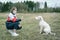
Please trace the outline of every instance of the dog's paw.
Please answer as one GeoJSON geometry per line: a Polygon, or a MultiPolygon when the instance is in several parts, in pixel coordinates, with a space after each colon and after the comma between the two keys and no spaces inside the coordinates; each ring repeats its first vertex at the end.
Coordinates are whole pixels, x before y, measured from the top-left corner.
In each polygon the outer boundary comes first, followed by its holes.
{"type": "Polygon", "coordinates": [[[56,34],[57,33],[54,33],[54,37],[56,34]]]}
{"type": "Polygon", "coordinates": [[[40,33],[41,35],[41,32],[40,33]]]}

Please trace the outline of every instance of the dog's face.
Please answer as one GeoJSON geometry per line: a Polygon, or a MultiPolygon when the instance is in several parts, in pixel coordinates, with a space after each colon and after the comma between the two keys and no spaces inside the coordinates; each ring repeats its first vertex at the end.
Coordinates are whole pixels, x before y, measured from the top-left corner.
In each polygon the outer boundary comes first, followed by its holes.
{"type": "Polygon", "coordinates": [[[34,18],[37,20],[42,20],[43,19],[42,16],[38,16],[34,18]]]}

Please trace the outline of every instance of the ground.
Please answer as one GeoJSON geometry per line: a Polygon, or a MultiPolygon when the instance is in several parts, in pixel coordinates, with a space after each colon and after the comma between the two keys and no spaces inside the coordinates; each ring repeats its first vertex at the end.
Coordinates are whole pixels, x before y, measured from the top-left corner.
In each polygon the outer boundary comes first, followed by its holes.
{"type": "Polygon", "coordinates": [[[5,25],[6,19],[8,15],[8,13],[0,13],[0,40],[60,40],[60,14],[58,13],[17,13],[17,17],[20,18],[23,16],[25,18],[21,21],[21,25],[24,27],[22,29],[17,31],[17,33],[20,35],[17,37],[13,37],[8,33],[5,25]],[[44,20],[48,23],[50,24],[52,31],[52,32],[56,33],[56,36],[50,35],[45,36],[47,35],[41,35],[39,32],[39,27],[38,22],[40,21],[35,20],[35,17],[38,16],[39,15],[43,16],[44,20]]]}

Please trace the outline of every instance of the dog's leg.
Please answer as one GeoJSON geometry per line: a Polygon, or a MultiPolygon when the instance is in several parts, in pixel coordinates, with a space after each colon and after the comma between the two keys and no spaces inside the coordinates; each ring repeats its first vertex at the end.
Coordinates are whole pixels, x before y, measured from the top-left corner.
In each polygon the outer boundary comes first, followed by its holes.
{"type": "Polygon", "coordinates": [[[50,34],[55,36],[57,34],[50,32],[50,34]]]}
{"type": "Polygon", "coordinates": [[[43,29],[42,25],[40,28],[40,35],[42,33],[43,29]]]}

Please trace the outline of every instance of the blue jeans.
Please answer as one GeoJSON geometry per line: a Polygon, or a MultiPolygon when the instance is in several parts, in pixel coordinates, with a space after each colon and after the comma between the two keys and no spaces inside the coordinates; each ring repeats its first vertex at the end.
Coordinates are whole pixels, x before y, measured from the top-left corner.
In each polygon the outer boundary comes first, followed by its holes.
{"type": "Polygon", "coordinates": [[[19,21],[15,21],[17,22],[6,22],[6,28],[9,30],[16,29],[17,30],[22,28],[23,27],[19,27],[19,23],[20,25],[19,21]]]}

